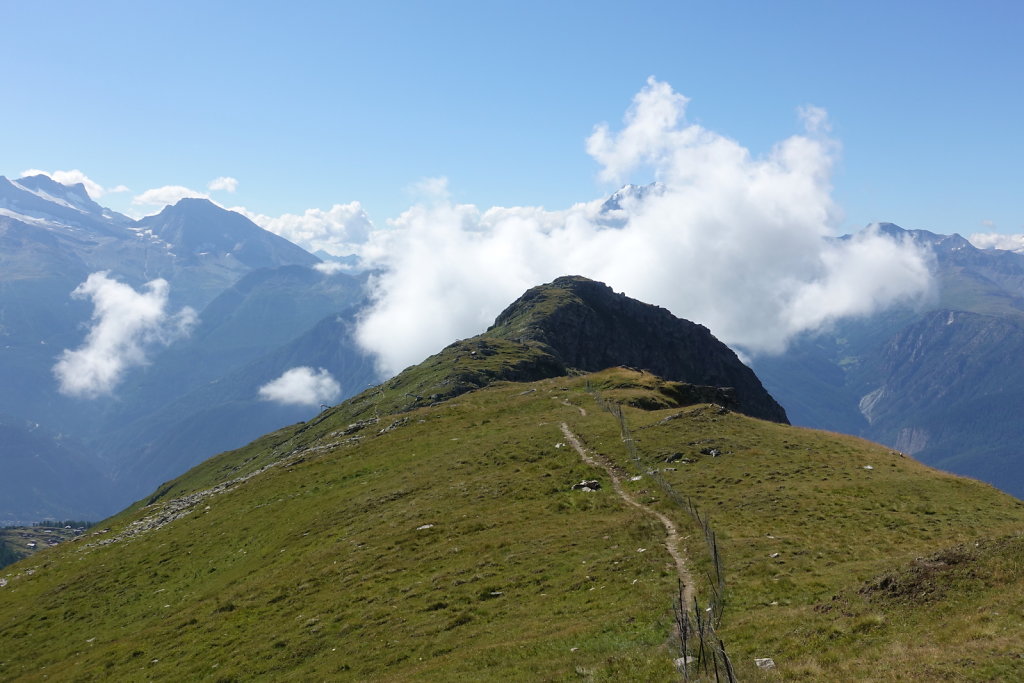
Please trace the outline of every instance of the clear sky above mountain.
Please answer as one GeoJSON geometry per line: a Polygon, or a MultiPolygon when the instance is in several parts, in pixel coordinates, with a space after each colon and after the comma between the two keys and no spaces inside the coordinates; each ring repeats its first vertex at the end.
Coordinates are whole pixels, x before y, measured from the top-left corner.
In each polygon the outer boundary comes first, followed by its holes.
{"type": "MultiPolygon", "coordinates": [[[[136,214],[156,212],[163,194],[145,192],[173,185],[208,193],[221,203],[271,217],[358,201],[378,226],[416,201],[423,179],[445,177],[453,200],[483,207],[541,205],[554,210],[607,194],[616,188],[584,146],[598,124],[621,127],[623,114],[651,75],[690,99],[686,119],[739,142],[757,157],[803,128],[796,110],[809,104],[826,110],[840,151],[832,177],[838,229],[851,230],[878,219],[939,232],[1024,232],[1024,133],[1024,40],[1024,5],[1018,2],[470,2],[138,2],[74,3],[3,2],[5,64],[0,125],[1,173],[14,178],[27,169],[79,170],[106,191],[99,203],[136,214]]],[[[625,181],[651,182],[640,167],[625,181]]]]}

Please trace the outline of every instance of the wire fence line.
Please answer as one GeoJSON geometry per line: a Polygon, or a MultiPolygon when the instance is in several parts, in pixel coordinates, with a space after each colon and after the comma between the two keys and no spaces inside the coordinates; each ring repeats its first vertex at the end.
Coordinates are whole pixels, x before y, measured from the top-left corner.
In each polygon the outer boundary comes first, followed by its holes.
{"type": "Polygon", "coordinates": [[[680,580],[674,605],[675,625],[680,654],[676,664],[684,682],[712,676],[716,682],[734,683],[736,678],[723,641],[716,632],[724,612],[726,583],[717,538],[707,513],[703,514],[690,497],[679,494],[657,469],[646,469],[640,457],[621,404],[604,399],[587,379],[586,388],[600,408],[612,415],[618,421],[621,439],[638,472],[649,476],[672,503],[687,511],[702,530],[710,558],[710,569],[707,576],[711,597],[704,609],[695,595],[692,605],[685,604],[685,587],[680,580]]]}

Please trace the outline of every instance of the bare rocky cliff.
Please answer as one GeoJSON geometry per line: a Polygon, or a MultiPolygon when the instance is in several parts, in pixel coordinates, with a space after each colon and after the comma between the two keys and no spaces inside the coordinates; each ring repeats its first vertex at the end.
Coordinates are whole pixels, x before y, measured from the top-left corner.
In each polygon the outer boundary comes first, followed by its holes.
{"type": "Polygon", "coordinates": [[[751,416],[788,424],[786,412],[767,392],[753,371],[741,362],[735,353],[712,335],[706,327],[676,317],[665,309],[635,300],[614,291],[605,284],[577,276],[566,276],[529,290],[500,314],[486,335],[522,342],[538,344],[566,367],[584,371],[596,371],[615,366],[631,366],[648,371],[665,379],[710,387],[730,388],[736,410],[751,416]]]}

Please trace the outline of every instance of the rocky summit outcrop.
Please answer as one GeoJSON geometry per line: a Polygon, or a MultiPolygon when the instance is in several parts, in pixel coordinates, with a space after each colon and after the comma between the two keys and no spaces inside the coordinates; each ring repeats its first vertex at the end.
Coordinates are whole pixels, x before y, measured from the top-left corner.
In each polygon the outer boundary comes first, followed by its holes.
{"type": "Polygon", "coordinates": [[[648,371],[665,379],[713,387],[732,388],[735,398],[734,409],[747,415],[788,424],[786,412],[768,393],[752,370],[742,363],[733,351],[713,336],[706,327],[676,317],[665,309],[629,298],[602,283],[578,276],[563,276],[550,283],[530,289],[501,313],[485,336],[537,344],[566,367],[586,371],[596,371],[615,366],[630,366],[648,371]]]}

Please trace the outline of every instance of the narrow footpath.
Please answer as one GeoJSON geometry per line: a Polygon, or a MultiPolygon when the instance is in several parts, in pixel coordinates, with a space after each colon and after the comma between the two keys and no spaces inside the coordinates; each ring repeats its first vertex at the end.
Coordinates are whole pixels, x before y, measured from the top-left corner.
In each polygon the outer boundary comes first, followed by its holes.
{"type": "Polygon", "coordinates": [[[673,521],[664,514],[641,503],[632,497],[622,485],[622,478],[616,471],[613,465],[602,455],[589,453],[566,423],[562,421],[561,429],[565,437],[577,452],[583,461],[591,466],[603,469],[611,480],[614,491],[625,503],[659,519],[666,531],[665,545],[675,564],[677,575],[683,587],[683,605],[693,605],[694,593],[694,583],[688,569],[685,557],[680,550],[681,537],[673,521]]]}

